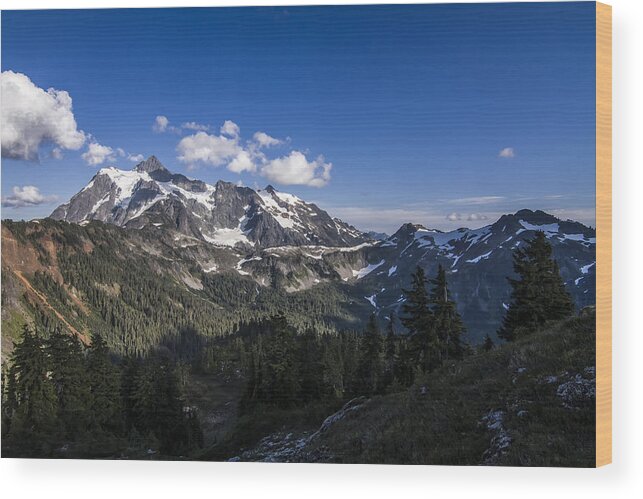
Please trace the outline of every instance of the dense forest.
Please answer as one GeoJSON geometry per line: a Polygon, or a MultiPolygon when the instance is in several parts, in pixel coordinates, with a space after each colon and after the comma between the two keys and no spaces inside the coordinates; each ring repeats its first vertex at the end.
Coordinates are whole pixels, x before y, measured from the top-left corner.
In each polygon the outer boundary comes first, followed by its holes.
{"type": "MultiPolygon", "coordinates": [[[[115,253],[103,248],[89,259],[82,253],[58,258],[65,280],[102,312],[87,346],[75,336],[62,331],[58,322],[43,314],[36,327],[26,326],[2,374],[2,455],[13,456],[122,458],[181,458],[199,456],[205,443],[199,411],[186,397],[194,375],[235,375],[245,384],[238,401],[239,423],[230,437],[207,455],[225,459],[234,449],[234,434],[244,430],[247,437],[260,429],[267,418],[309,409],[311,424],[351,399],[402,392],[444,365],[495,349],[490,336],[477,348],[464,342],[465,329],[449,290],[446,273],[442,266],[430,280],[419,266],[414,273],[399,318],[392,314],[382,326],[373,315],[359,330],[334,331],[278,311],[280,307],[297,309],[297,302],[286,306],[275,293],[271,302],[255,305],[260,314],[253,314],[239,322],[196,297],[178,291],[170,282],[151,278],[142,262],[140,270],[120,268],[115,253]],[[118,272],[118,282],[133,282],[116,295],[96,290],[95,282],[107,282],[118,272]],[[203,327],[208,332],[229,330],[230,334],[204,334],[203,327]]],[[[510,280],[514,294],[498,336],[509,342],[525,337],[550,322],[570,317],[574,310],[544,234],[540,233],[526,246],[514,252],[514,267],[518,278],[510,280]]],[[[247,309],[247,294],[259,294],[249,282],[247,289],[220,277],[208,282],[209,293],[225,298],[232,308],[247,309]]],[[[58,284],[44,273],[38,274],[37,282],[55,298],[58,284]]],[[[312,294],[305,298],[317,303],[320,315],[333,303],[312,294]]],[[[59,307],[66,304],[61,292],[59,307]]]]}

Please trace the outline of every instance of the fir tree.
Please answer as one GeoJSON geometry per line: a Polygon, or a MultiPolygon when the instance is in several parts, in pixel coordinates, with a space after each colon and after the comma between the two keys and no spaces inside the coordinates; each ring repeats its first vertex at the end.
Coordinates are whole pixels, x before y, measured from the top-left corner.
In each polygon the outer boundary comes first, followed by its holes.
{"type": "Polygon", "coordinates": [[[446,273],[442,265],[439,265],[437,276],[430,281],[433,286],[430,298],[432,306],[434,326],[437,332],[439,342],[440,356],[441,360],[456,359],[462,358],[464,351],[461,337],[465,330],[461,317],[457,311],[455,302],[451,300],[446,278],[446,273]]]}
{"type": "Polygon", "coordinates": [[[395,315],[392,311],[388,318],[387,331],[384,350],[384,368],[383,385],[387,387],[393,384],[395,377],[395,366],[398,361],[397,348],[397,340],[394,325],[395,315]]]}
{"type": "Polygon", "coordinates": [[[400,319],[402,323],[409,331],[410,350],[408,353],[412,355],[415,365],[419,367],[425,372],[434,367],[439,356],[439,344],[434,325],[434,318],[430,308],[430,298],[426,288],[427,281],[423,270],[419,265],[412,276],[411,289],[403,291],[406,299],[402,307],[403,315],[400,319]]]}
{"type": "Polygon", "coordinates": [[[382,386],[383,362],[383,338],[377,325],[375,314],[371,314],[367,326],[361,341],[361,353],[356,375],[357,379],[355,390],[357,394],[370,395],[378,392],[382,386]]]}
{"type": "Polygon", "coordinates": [[[539,230],[533,239],[527,243],[524,249],[520,248],[516,249],[513,255],[514,265],[514,272],[518,275],[518,279],[509,279],[512,289],[511,302],[497,336],[509,341],[516,339],[518,331],[532,332],[550,320],[560,320],[573,314],[574,306],[570,296],[565,289],[564,283],[560,275],[559,268],[552,256],[552,249],[543,232],[539,230]]]}
{"type": "Polygon", "coordinates": [[[90,388],[90,403],[91,425],[99,428],[117,433],[123,429],[123,409],[120,391],[121,387],[121,377],[120,370],[112,363],[107,345],[101,334],[93,334],[92,339],[92,344],[87,354],[88,379],[90,388]]]}
{"type": "Polygon", "coordinates": [[[490,351],[494,348],[494,344],[489,334],[487,334],[483,343],[482,348],[485,351],[490,351]]]}
{"type": "Polygon", "coordinates": [[[7,411],[7,416],[11,421],[8,433],[9,445],[14,448],[18,455],[41,455],[43,448],[56,433],[57,419],[57,401],[54,386],[49,376],[49,364],[45,348],[45,343],[39,335],[26,325],[23,329],[22,342],[14,344],[14,350],[11,357],[11,367],[7,374],[7,390],[6,399],[8,406],[3,406],[3,411],[7,411]]]}
{"type": "Polygon", "coordinates": [[[281,315],[272,318],[270,322],[271,335],[270,340],[266,348],[266,353],[263,366],[261,391],[260,398],[265,401],[284,407],[289,407],[296,401],[300,386],[298,374],[299,369],[294,329],[289,325],[285,317],[281,315]]]}
{"type": "Polygon", "coordinates": [[[88,381],[85,368],[85,360],[82,347],[77,338],[58,329],[51,333],[47,343],[47,351],[49,355],[49,366],[51,379],[54,385],[58,402],[58,416],[67,436],[71,437],[87,429],[89,422],[89,400],[90,394],[88,381]]]}

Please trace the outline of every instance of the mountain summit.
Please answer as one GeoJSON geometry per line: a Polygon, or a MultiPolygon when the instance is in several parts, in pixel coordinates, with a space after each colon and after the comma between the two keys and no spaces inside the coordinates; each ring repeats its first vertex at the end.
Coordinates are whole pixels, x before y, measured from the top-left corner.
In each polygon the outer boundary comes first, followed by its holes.
{"type": "Polygon", "coordinates": [[[128,171],[110,167],[101,169],[84,188],[51,214],[51,218],[76,223],[98,220],[124,227],[140,228],[152,226],[174,230],[184,235],[222,246],[258,247],[262,248],[293,245],[314,245],[334,247],[349,247],[368,241],[368,236],[340,220],[332,218],[327,212],[290,194],[279,192],[270,185],[264,190],[256,190],[221,181],[213,185],[170,172],[154,155],[128,171]]]}

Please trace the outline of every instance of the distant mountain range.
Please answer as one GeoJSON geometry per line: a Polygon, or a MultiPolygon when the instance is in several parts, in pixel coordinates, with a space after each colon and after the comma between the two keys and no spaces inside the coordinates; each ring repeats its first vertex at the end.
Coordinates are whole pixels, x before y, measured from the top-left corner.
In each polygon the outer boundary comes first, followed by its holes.
{"type": "MultiPolygon", "coordinates": [[[[362,321],[374,312],[384,324],[391,312],[398,314],[404,301],[403,289],[409,288],[411,274],[419,264],[431,276],[436,273],[438,265],[445,267],[450,288],[467,327],[470,341],[477,342],[487,333],[494,334],[511,299],[507,278],[513,275],[512,254],[538,231],[543,231],[551,244],[567,288],[579,309],[595,303],[595,230],[580,223],[562,220],[541,211],[522,210],[502,216],[495,222],[484,227],[443,232],[408,222],[392,235],[364,233],[309,203],[271,187],[255,190],[220,181],[212,185],[169,172],[154,156],[129,171],[107,168],[100,170],[84,188],[52,213],[51,218],[79,225],[82,248],[101,246],[102,231],[89,230],[99,221],[123,228],[118,240],[129,247],[122,258],[136,257],[154,261],[155,272],[168,276],[191,293],[202,293],[215,275],[246,283],[255,281],[265,293],[276,288],[293,296],[304,290],[329,289],[334,305],[316,311],[327,328],[361,327],[362,321]]],[[[21,267],[22,255],[31,250],[20,246],[20,237],[3,229],[3,249],[8,248],[7,257],[3,254],[3,269],[20,271],[20,279],[29,277],[30,268],[21,267]]],[[[76,252],[50,233],[43,232],[39,245],[49,251],[53,244],[59,252],[76,252]]],[[[20,230],[36,234],[40,229],[32,223],[20,230]]],[[[296,309],[305,318],[308,300],[296,309]]],[[[55,280],[62,281],[57,270],[52,270],[55,280]]],[[[102,283],[103,287],[120,283],[102,283]]]]}
{"type": "Polygon", "coordinates": [[[130,171],[120,170],[114,167],[101,169],[88,184],[67,203],[60,206],[51,214],[51,218],[77,223],[97,220],[125,227],[140,228],[151,225],[165,228],[218,245],[234,247],[267,247],[285,245],[301,245],[350,246],[365,242],[368,238],[352,226],[333,218],[315,205],[307,203],[293,195],[279,192],[270,186],[258,191],[219,180],[214,186],[168,171],[156,157],[152,156],[130,171]]]}

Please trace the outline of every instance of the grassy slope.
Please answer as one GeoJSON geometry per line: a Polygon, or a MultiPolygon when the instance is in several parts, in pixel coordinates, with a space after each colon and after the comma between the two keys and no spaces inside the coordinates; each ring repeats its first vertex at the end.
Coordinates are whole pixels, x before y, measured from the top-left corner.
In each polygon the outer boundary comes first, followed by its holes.
{"type": "Polygon", "coordinates": [[[591,396],[576,400],[569,409],[557,394],[557,387],[579,373],[586,379],[593,378],[584,370],[595,366],[595,318],[590,316],[565,321],[511,344],[450,364],[427,376],[408,391],[373,398],[362,407],[334,425],[313,447],[328,450],[336,462],[353,463],[447,464],[468,465],[486,464],[540,466],[571,466],[588,467],[594,465],[595,402],[591,396]],[[480,420],[492,410],[505,411],[502,426],[512,440],[508,447],[495,455],[487,452],[498,432],[490,429],[480,420]]]}

